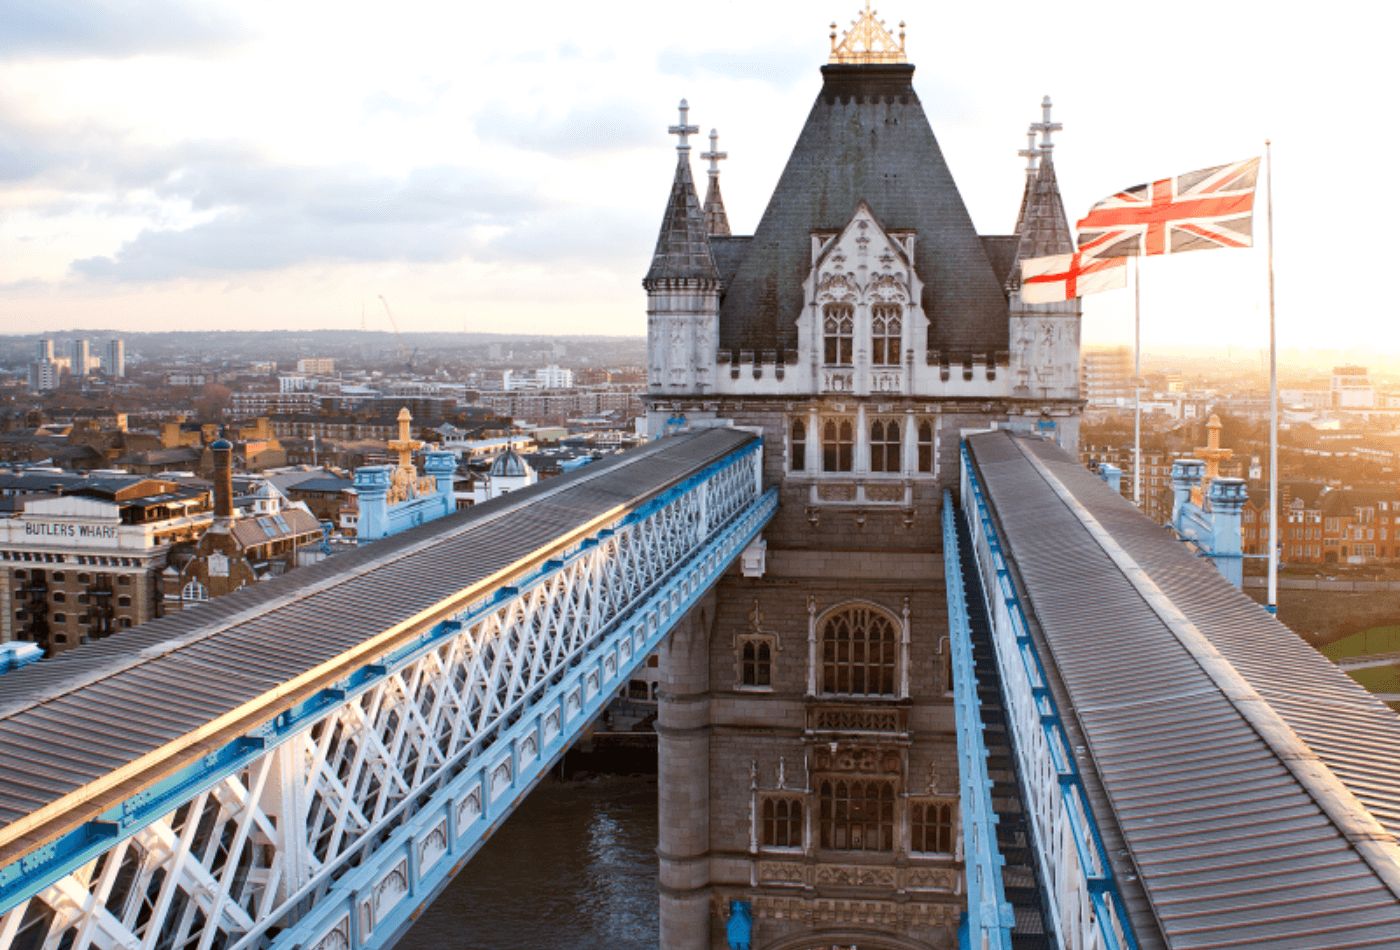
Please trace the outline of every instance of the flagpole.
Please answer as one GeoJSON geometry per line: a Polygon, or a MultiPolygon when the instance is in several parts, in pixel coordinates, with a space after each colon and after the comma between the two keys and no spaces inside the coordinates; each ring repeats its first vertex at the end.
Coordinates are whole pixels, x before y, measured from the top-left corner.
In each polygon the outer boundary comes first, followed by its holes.
{"type": "Polygon", "coordinates": [[[1269,541],[1267,611],[1277,614],[1278,588],[1279,546],[1278,452],[1279,398],[1278,392],[1273,251],[1272,166],[1271,153],[1271,140],[1266,139],[1265,169],[1266,173],[1268,298],[1269,306],[1270,382],[1269,541]]]}
{"type": "Polygon", "coordinates": [[[1134,319],[1134,387],[1135,395],[1134,418],[1133,495],[1134,503],[1141,511],[1142,505],[1141,422],[1141,371],[1140,320],[1140,273],[1137,255],[1133,255],[1134,319]]]}

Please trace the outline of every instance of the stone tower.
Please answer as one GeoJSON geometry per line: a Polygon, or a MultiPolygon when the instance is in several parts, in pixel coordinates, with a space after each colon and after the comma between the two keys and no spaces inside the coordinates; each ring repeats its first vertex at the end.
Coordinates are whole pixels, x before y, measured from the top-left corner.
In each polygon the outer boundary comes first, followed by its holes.
{"type": "MultiPolygon", "coordinates": [[[[1047,150],[1036,146],[1016,234],[978,236],[915,92],[901,28],[897,38],[867,9],[833,48],[819,93],[755,233],[739,236],[697,200],[683,148],[646,286],[650,317],[648,426],[655,437],[681,426],[742,425],[763,433],[766,483],[780,487],[781,505],[760,546],[750,550],[662,647],[659,720],[661,925],[666,950],[726,948],[726,926],[752,916],[754,950],[953,948],[963,898],[957,767],[939,520],[942,489],[957,485],[960,433],[995,426],[1036,428],[1073,447],[1077,432],[1077,306],[1021,306],[1011,271],[1025,254],[1055,253],[1069,234],[1047,150]]],[[[718,203],[717,147],[711,140],[711,196],[718,203]]],[[[676,135],[694,134],[683,113],[676,135]]]]}

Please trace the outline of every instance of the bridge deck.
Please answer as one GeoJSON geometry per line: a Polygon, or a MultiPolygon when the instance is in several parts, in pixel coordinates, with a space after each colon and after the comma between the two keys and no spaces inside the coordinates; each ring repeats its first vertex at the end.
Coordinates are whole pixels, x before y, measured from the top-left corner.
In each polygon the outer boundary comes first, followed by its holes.
{"type": "Polygon", "coordinates": [[[739,430],[709,430],[664,440],[262,584],[0,678],[0,837],[0,862],[18,856],[220,746],[345,676],[349,671],[410,642],[432,624],[491,593],[498,584],[538,566],[755,437],[739,430]]]}
{"type": "Polygon", "coordinates": [[[1170,946],[1362,947],[1395,945],[1400,939],[1400,865],[1394,836],[1400,825],[1400,719],[1194,555],[1054,445],[990,432],[967,440],[1016,583],[1082,728],[1090,759],[1148,897],[1162,936],[1170,946]]]}

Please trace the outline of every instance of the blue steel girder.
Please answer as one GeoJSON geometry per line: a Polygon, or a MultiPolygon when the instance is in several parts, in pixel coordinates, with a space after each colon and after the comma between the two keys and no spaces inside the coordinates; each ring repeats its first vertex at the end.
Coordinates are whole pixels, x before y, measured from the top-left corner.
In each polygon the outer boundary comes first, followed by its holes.
{"type": "Polygon", "coordinates": [[[1005,861],[999,850],[995,829],[998,819],[993,809],[978,685],[972,652],[971,631],[958,544],[954,501],[951,492],[944,490],[942,525],[960,781],[960,808],[966,880],[968,915],[965,948],[978,947],[988,950],[1009,950],[1014,919],[1013,909],[1006,899],[1002,871],[1005,861]]]}
{"type": "Polygon", "coordinates": [[[71,947],[214,946],[380,947],[399,935],[415,910],[437,893],[773,516],[777,491],[761,489],[761,444],[755,440],[669,488],[522,576],[510,578],[462,609],[293,707],[276,711],[264,725],[115,806],[95,820],[0,871],[0,945],[72,938],[71,947]]]}
{"type": "Polygon", "coordinates": [[[1059,711],[1048,685],[1048,679],[970,455],[965,444],[961,448],[961,502],[972,536],[977,571],[992,624],[993,641],[1007,702],[1007,718],[1036,841],[1037,859],[1046,889],[1054,933],[1062,946],[1095,950],[1136,950],[1137,946],[1059,711]]]}

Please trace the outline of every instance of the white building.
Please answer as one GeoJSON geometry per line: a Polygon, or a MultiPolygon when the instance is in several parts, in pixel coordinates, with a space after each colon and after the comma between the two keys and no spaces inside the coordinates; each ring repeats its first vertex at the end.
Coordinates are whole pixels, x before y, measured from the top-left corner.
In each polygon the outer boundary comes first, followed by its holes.
{"type": "Polygon", "coordinates": [[[314,381],[303,375],[288,374],[279,376],[279,393],[294,393],[310,391],[316,387],[314,381]]]}
{"type": "Polygon", "coordinates": [[[83,338],[71,340],[70,358],[71,362],[71,371],[73,375],[81,377],[89,374],[93,369],[89,340],[83,338]]]}
{"type": "Polygon", "coordinates": [[[29,387],[31,391],[42,392],[55,389],[59,386],[60,376],[59,364],[51,359],[32,362],[29,367],[29,387]]]}
{"type": "Polygon", "coordinates": [[[311,375],[332,375],[335,371],[335,358],[302,358],[297,361],[297,373],[311,375]]]}
{"type": "Polygon", "coordinates": [[[1375,392],[1369,380],[1366,367],[1356,366],[1340,366],[1333,369],[1331,384],[1331,404],[1333,408],[1348,409],[1371,408],[1376,405],[1375,392]]]}
{"type": "Polygon", "coordinates": [[[503,375],[503,389],[507,391],[527,389],[568,389],[574,386],[574,375],[573,370],[562,368],[555,364],[534,370],[533,373],[527,374],[507,369],[503,375]]]}
{"type": "Polygon", "coordinates": [[[125,349],[124,340],[120,338],[114,338],[108,341],[104,363],[104,369],[107,376],[118,378],[124,378],[126,374],[125,369],[125,349]]]}

